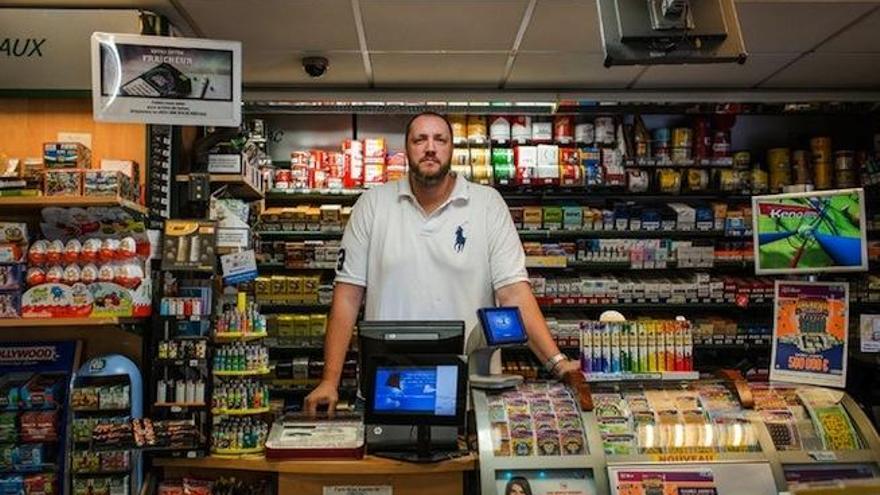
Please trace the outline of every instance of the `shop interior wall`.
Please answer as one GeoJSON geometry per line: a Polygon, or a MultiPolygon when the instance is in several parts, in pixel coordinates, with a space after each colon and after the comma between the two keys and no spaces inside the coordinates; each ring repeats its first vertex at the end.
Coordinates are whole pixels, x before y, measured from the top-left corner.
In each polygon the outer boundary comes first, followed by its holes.
{"type": "Polygon", "coordinates": [[[141,164],[141,183],[145,183],[146,127],[142,124],[112,124],[94,122],[92,115],[92,102],[90,98],[0,98],[0,152],[12,158],[41,157],[43,143],[57,140],[59,132],[87,133],[92,135],[92,158],[95,165],[99,164],[101,159],[133,160],[141,164]]]}
{"type": "MultiPolygon", "coordinates": [[[[355,137],[359,139],[378,137],[385,137],[388,151],[404,151],[404,129],[411,115],[364,114],[353,117],[349,114],[294,114],[290,115],[250,115],[245,118],[263,118],[276,139],[268,148],[273,161],[284,162],[289,160],[291,151],[312,149],[339,150],[343,140],[355,137]]],[[[825,135],[832,136],[834,149],[864,149],[871,144],[872,125],[868,117],[856,115],[741,115],[736,117],[731,139],[734,150],[746,149],[756,153],[753,157],[763,163],[766,149],[778,147],[808,147],[810,137],[825,135]]],[[[680,115],[652,114],[643,116],[646,126],[651,130],[662,127],[691,126],[693,116],[680,115]]]]}

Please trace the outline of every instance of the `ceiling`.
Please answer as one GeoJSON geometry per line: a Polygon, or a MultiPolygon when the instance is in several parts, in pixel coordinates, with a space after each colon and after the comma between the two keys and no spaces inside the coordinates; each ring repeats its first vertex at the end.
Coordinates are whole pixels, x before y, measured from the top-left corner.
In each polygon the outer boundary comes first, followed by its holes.
{"type": "Polygon", "coordinates": [[[2,1],[0,5],[123,8],[135,7],[153,10],[168,17],[183,34],[242,41],[245,88],[302,88],[330,90],[441,88],[445,89],[468,88],[491,90],[579,90],[626,91],[709,90],[758,91],[879,90],[880,79],[880,0],[735,0],[749,58],[746,64],[604,67],[596,0],[259,0],[111,0],[39,2],[41,1],[2,1]],[[302,70],[300,59],[307,55],[323,55],[331,61],[326,76],[312,80],[302,70]]]}

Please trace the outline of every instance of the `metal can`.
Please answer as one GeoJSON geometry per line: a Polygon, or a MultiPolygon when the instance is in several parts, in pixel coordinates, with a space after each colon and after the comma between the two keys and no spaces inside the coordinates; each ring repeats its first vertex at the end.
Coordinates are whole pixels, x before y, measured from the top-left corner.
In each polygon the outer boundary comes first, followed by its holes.
{"type": "Polygon", "coordinates": [[[831,141],[830,137],[815,137],[810,140],[811,153],[813,164],[821,162],[830,164],[832,159],[831,150],[831,141]]]}
{"type": "Polygon", "coordinates": [[[615,131],[614,118],[602,116],[603,117],[596,117],[594,121],[595,137],[595,143],[602,145],[609,145],[615,143],[615,131]]]}
{"type": "Polygon", "coordinates": [[[653,132],[652,151],[653,149],[655,159],[668,160],[670,157],[670,130],[667,128],[658,128],[653,132]]]}
{"type": "Polygon", "coordinates": [[[835,152],[835,171],[836,187],[841,188],[848,188],[855,187],[857,183],[858,170],[855,166],[855,155],[853,151],[849,150],[843,150],[835,152]]]}
{"type": "Polygon", "coordinates": [[[767,160],[769,175],[769,188],[771,192],[781,192],[785,186],[791,185],[790,149],[786,148],[775,148],[769,150],[767,154],[767,160]]]}
{"type": "Polygon", "coordinates": [[[814,160],[813,163],[813,183],[816,189],[830,189],[833,187],[832,168],[830,162],[818,162],[814,160]]]}
{"type": "Polygon", "coordinates": [[[673,129],[672,136],[672,160],[675,162],[679,162],[689,160],[691,157],[693,134],[690,128],[683,127],[673,129]]]}
{"type": "Polygon", "coordinates": [[[808,155],[806,150],[796,150],[792,152],[791,159],[792,176],[793,184],[812,184],[812,177],[808,159],[808,155]]]}

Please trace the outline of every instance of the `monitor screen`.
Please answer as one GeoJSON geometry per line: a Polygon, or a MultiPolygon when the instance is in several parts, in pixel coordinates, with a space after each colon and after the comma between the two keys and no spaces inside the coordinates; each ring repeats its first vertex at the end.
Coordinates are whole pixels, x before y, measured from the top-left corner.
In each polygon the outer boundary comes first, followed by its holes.
{"type": "Polygon", "coordinates": [[[864,271],[868,269],[864,193],[862,189],[846,189],[840,190],[758,196],[753,197],[753,219],[756,274],[810,273],[827,272],[864,271]]]}
{"type": "Polygon", "coordinates": [[[379,413],[392,414],[421,414],[443,416],[454,416],[456,412],[458,367],[449,365],[425,366],[381,366],[377,368],[374,395],[374,410],[379,413]]]}
{"type": "Polygon", "coordinates": [[[483,308],[477,311],[488,345],[495,346],[526,343],[528,339],[519,309],[516,307],[497,307],[493,308],[483,308]]]}
{"type": "Polygon", "coordinates": [[[466,363],[461,356],[444,354],[426,355],[378,355],[369,357],[364,376],[364,389],[371,391],[366,394],[365,419],[368,424],[454,426],[461,426],[464,421],[467,385],[466,363]]]}

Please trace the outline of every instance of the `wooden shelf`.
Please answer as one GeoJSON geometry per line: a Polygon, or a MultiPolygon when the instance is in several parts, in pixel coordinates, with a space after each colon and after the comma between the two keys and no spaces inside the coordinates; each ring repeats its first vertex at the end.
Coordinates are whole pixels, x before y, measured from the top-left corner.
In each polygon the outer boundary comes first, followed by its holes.
{"type": "Polygon", "coordinates": [[[476,469],[477,457],[474,453],[465,456],[441,462],[420,464],[373,457],[368,455],[361,459],[347,459],[339,460],[331,459],[276,461],[264,459],[226,459],[215,457],[208,457],[200,459],[174,459],[160,458],[154,459],[154,466],[177,468],[202,469],[229,469],[245,471],[271,472],[297,474],[421,474],[470,471],[476,469]]]}
{"type": "MultiPolygon", "coordinates": [[[[209,174],[209,181],[212,185],[227,186],[232,195],[243,199],[258,200],[264,198],[264,193],[245,176],[237,174],[209,174]]],[[[176,176],[176,182],[189,182],[190,178],[189,174],[181,174],[176,176]]]]}
{"type": "Polygon", "coordinates": [[[132,318],[104,317],[106,318],[12,318],[0,319],[0,328],[25,328],[48,327],[75,326],[118,326],[126,324],[134,324],[142,322],[142,319],[132,318]]]}
{"type": "Polygon", "coordinates": [[[46,207],[121,207],[138,214],[146,214],[147,208],[129,200],[112,196],[6,196],[0,198],[0,208],[14,208],[18,211],[12,213],[27,213],[38,212],[46,207]]]}

